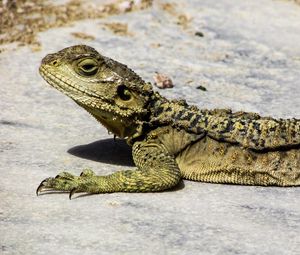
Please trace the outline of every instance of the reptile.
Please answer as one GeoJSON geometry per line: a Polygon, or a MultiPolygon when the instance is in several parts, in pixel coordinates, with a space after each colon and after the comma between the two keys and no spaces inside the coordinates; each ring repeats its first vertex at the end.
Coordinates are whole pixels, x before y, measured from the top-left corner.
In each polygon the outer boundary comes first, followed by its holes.
{"type": "Polygon", "coordinates": [[[200,109],[195,106],[188,105],[185,100],[168,100],[155,91],[150,83],[146,82],[132,70],[125,65],[120,63],[97,52],[94,48],[84,45],[75,45],[44,57],[39,69],[40,74],[50,85],[68,96],[87,111],[110,132],[126,141],[132,148],[133,158],[136,168],[118,171],[106,176],[97,175],[90,169],[85,169],[78,177],[68,172],[63,172],[54,177],[50,177],[42,181],[36,190],[37,194],[51,190],[69,192],[70,200],[75,192],[98,193],[127,192],[153,192],[166,190],[176,186],[184,179],[214,183],[272,186],[300,186],[300,120],[295,118],[285,119],[277,119],[269,117],[262,117],[256,113],[242,112],[234,112],[228,109],[200,109]]]}

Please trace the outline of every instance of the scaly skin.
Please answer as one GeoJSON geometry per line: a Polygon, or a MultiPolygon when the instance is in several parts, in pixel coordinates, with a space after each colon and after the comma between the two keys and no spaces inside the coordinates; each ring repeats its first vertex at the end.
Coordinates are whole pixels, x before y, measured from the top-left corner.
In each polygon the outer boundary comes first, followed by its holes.
{"type": "Polygon", "coordinates": [[[137,169],[119,171],[107,176],[96,176],[92,170],[86,170],[78,177],[66,172],[60,174],[54,178],[48,178],[41,183],[37,190],[37,194],[44,190],[53,190],[70,191],[70,198],[76,192],[100,193],[113,192],[149,192],[166,190],[178,184],[182,178],[206,182],[257,185],[295,186],[300,185],[300,120],[294,119],[276,119],[261,117],[257,114],[218,109],[214,110],[205,110],[192,106],[187,105],[184,100],[176,100],[170,101],[153,91],[151,84],[145,82],[136,74],[126,66],[102,55],[92,48],[84,45],[80,45],[66,48],[54,54],[47,55],[42,61],[40,72],[43,78],[52,86],[68,96],[85,109],[111,132],[118,136],[127,140],[128,144],[133,145],[133,158],[137,169]]]}

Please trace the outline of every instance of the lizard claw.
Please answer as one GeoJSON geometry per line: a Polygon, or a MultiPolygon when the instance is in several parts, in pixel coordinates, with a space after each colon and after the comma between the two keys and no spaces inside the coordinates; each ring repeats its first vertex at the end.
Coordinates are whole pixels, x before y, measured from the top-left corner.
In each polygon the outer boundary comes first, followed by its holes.
{"type": "MultiPolygon", "coordinates": [[[[79,178],[71,174],[66,172],[63,172],[59,174],[54,178],[50,177],[43,180],[38,187],[36,191],[37,196],[43,191],[70,191],[69,199],[70,198],[71,199],[73,194],[77,191],[77,178],[79,178]]],[[[92,174],[94,173],[90,170],[85,172],[87,174],[92,174]]]]}
{"type": "Polygon", "coordinates": [[[73,195],[76,193],[77,189],[78,188],[74,188],[70,191],[69,196],[70,201],[71,200],[73,195]]]}
{"type": "Polygon", "coordinates": [[[46,182],[50,179],[48,178],[47,178],[43,180],[40,184],[36,190],[36,195],[38,196],[41,191],[42,191],[45,186],[45,184],[44,186],[45,182],[46,182]]]}

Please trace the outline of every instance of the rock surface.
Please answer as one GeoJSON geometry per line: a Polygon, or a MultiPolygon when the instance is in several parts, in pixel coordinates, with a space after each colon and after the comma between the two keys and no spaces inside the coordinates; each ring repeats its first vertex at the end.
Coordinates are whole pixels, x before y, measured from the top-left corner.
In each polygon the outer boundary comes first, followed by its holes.
{"type": "Polygon", "coordinates": [[[259,187],[211,184],[186,181],[176,190],[158,193],[138,194],[117,193],[78,197],[70,201],[67,194],[49,194],[36,197],[35,190],[42,179],[55,175],[63,168],[79,175],[83,168],[90,167],[100,174],[107,174],[118,169],[131,167],[130,150],[121,140],[114,141],[100,125],[69,99],[46,84],[38,74],[38,66],[43,56],[71,45],[82,43],[92,46],[104,54],[128,65],[150,82],[155,72],[165,73],[172,78],[175,87],[160,92],[170,98],[186,98],[188,102],[204,108],[232,108],[236,110],[254,111],[264,115],[279,117],[300,117],[300,7],[291,2],[266,0],[232,1],[189,0],[171,2],[169,6],[158,0],[150,9],[93,20],[84,20],[69,26],[49,30],[39,34],[42,50],[34,53],[27,47],[4,51],[0,55],[1,98],[0,129],[0,254],[300,254],[300,188],[259,187]],[[128,33],[118,34],[107,28],[107,23],[121,23],[127,25],[128,33]],[[72,33],[82,33],[90,34],[94,40],[73,37],[72,33]],[[208,91],[196,90],[199,85],[204,86],[208,91]]]}

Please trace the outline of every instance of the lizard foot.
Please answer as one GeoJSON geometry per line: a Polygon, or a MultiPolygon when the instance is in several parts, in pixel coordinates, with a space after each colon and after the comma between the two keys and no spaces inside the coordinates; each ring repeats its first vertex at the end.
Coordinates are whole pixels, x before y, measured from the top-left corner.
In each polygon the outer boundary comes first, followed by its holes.
{"type": "Polygon", "coordinates": [[[76,176],[67,172],[62,172],[55,177],[56,178],[50,177],[45,179],[41,182],[36,191],[37,196],[38,195],[43,191],[70,191],[69,196],[70,200],[74,194],[74,193],[79,192],[84,192],[84,184],[91,181],[91,177],[92,179],[95,174],[92,170],[88,169],[86,169],[81,173],[79,177],[76,176]]]}

